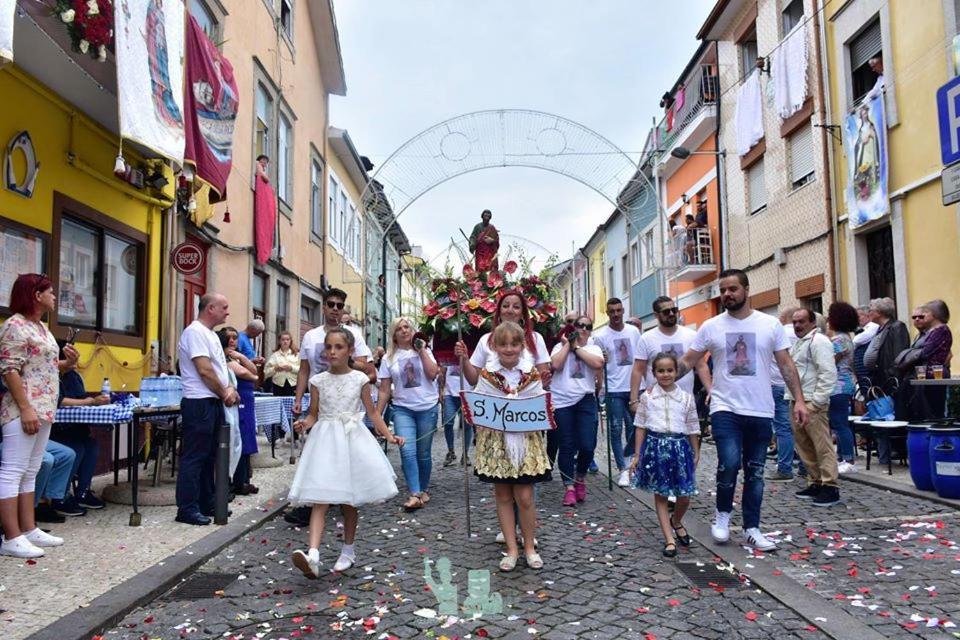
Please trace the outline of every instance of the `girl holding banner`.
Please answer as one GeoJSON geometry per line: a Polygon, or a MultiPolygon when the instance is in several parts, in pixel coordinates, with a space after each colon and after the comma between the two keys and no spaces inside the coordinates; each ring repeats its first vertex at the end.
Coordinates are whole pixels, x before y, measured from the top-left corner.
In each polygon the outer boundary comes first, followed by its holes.
{"type": "MultiPolygon", "coordinates": [[[[534,503],[534,484],[551,480],[551,467],[547,454],[544,438],[540,431],[515,432],[490,428],[476,428],[475,473],[482,482],[494,484],[494,493],[499,523],[507,546],[507,552],[499,566],[502,571],[512,571],[516,566],[519,556],[514,509],[515,505],[518,509],[526,562],[531,569],[543,568],[543,561],[535,549],[536,513],[534,503]]],[[[475,392],[501,398],[523,398],[542,395],[543,389],[539,373],[529,360],[523,361],[525,331],[516,323],[507,321],[500,324],[490,335],[489,344],[498,358],[497,368],[487,367],[479,373],[475,392]]],[[[466,362],[465,356],[461,356],[462,363],[466,362]]]]}
{"type": "Polygon", "coordinates": [[[561,477],[566,489],[563,501],[563,506],[574,506],[586,498],[586,485],[584,481],[597,444],[597,404],[594,394],[596,386],[596,372],[604,366],[604,359],[601,349],[590,341],[593,320],[586,316],[581,316],[575,323],[573,331],[562,336],[561,343],[556,345],[552,354],[554,376],[550,387],[559,443],[559,466],[561,477]]]}

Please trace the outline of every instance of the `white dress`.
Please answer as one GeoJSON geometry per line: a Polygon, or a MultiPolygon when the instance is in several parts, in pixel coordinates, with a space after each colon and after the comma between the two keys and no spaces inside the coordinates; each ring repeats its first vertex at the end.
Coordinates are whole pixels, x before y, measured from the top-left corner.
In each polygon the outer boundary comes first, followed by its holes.
{"type": "Polygon", "coordinates": [[[317,388],[319,395],[318,419],[310,431],[292,483],[288,499],[294,504],[346,504],[354,506],[385,501],[397,495],[396,475],[390,463],[374,437],[363,423],[364,411],[361,400],[361,388],[369,382],[366,375],[355,370],[345,374],[320,373],[310,378],[309,384],[317,388]]]}

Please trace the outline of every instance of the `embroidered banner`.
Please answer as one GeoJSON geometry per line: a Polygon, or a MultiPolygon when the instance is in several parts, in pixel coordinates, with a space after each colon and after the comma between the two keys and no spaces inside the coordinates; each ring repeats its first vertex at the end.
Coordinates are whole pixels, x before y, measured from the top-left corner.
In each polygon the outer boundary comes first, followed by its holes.
{"type": "Polygon", "coordinates": [[[120,0],[115,10],[115,39],[121,136],[136,141],[177,162],[182,164],[185,144],[183,95],[184,79],[184,0],[120,0]]]}
{"type": "Polygon", "coordinates": [[[856,228],[889,213],[887,144],[884,98],[883,91],[877,91],[875,96],[869,96],[845,118],[843,135],[844,147],[848,168],[846,195],[847,210],[851,228],[856,228]]]}
{"type": "Polygon", "coordinates": [[[529,432],[556,429],[550,393],[547,392],[539,395],[521,398],[508,398],[470,391],[463,391],[460,395],[466,420],[473,426],[508,432],[529,432]]]}
{"type": "Polygon", "coordinates": [[[186,136],[184,160],[196,167],[197,177],[212,186],[211,201],[222,200],[226,192],[227,179],[232,165],[232,144],[238,106],[238,91],[231,64],[220,52],[194,19],[190,15],[186,46],[185,131],[186,136]]]}
{"type": "Polygon", "coordinates": [[[13,41],[14,25],[16,10],[16,0],[0,0],[0,61],[13,61],[13,41]]]}

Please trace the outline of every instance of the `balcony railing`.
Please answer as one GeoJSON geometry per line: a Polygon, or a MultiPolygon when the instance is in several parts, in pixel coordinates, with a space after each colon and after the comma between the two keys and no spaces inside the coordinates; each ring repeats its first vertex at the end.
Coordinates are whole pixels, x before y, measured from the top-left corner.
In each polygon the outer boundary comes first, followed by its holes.
{"type": "Polygon", "coordinates": [[[676,271],[672,279],[684,281],[696,280],[715,271],[716,267],[711,237],[709,228],[682,228],[672,234],[670,239],[668,264],[676,271]]]}
{"type": "Polygon", "coordinates": [[[667,150],[672,146],[680,132],[701,113],[704,107],[716,105],[719,98],[719,80],[716,69],[716,65],[707,64],[698,66],[684,79],[682,91],[678,89],[673,93],[674,103],[672,107],[672,116],[665,116],[654,130],[653,142],[656,148],[667,150]]]}

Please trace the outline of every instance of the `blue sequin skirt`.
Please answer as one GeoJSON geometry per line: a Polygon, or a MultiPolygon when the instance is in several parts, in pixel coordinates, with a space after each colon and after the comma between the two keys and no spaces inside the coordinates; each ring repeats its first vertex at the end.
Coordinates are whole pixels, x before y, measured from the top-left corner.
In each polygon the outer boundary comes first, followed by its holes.
{"type": "Polygon", "coordinates": [[[687,436],[678,434],[667,434],[648,431],[644,440],[640,455],[640,461],[633,483],[634,487],[662,496],[692,496],[698,493],[695,474],[695,454],[687,436]]]}

